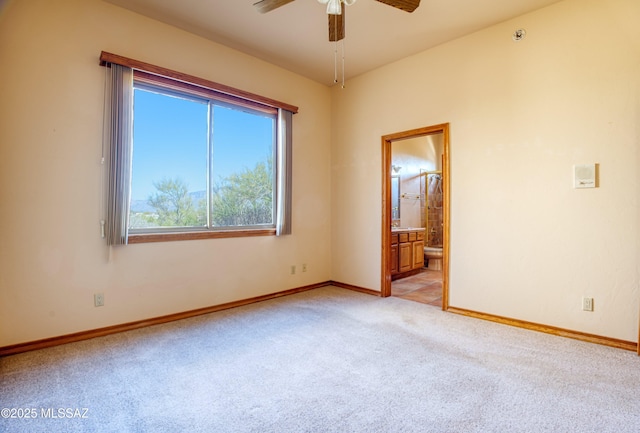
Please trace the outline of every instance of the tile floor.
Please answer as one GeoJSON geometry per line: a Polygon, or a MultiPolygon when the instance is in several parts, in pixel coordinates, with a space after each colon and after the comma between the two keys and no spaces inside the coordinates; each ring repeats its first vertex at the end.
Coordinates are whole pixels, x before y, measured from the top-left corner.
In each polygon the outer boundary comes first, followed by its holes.
{"type": "Polygon", "coordinates": [[[423,267],[422,272],[416,275],[392,281],[391,294],[393,296],[422,303],[442,308],[442,271],[432,270],[423,267]]]}

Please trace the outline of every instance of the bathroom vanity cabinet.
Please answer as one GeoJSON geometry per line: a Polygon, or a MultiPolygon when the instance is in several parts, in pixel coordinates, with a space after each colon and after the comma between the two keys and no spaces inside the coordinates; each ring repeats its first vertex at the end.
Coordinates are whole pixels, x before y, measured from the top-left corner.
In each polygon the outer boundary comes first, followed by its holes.
{"type": "Polygon", "coordinates": [[[397,279],[417,273],[424,266],[424,242],[425,228],[393,228],[391,236],[391,273],[392,279],[397,279]]]}

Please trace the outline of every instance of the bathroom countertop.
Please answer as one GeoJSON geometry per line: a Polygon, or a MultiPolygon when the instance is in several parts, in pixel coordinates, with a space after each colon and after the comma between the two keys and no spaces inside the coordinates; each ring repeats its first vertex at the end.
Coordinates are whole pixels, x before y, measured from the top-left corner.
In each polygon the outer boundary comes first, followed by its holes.
{"type": "Polygon", "coordinates": [[[401,232],[418,231],[425,231],[425,228],[419,227],[392,227],[392,232],[395,233],[401,232]]]}

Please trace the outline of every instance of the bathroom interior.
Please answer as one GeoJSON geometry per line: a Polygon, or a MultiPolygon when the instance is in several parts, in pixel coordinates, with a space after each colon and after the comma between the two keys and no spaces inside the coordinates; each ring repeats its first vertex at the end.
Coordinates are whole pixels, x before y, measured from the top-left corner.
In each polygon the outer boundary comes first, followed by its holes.
{"type": "Polygon", "coordinates": [[[400,264],[392,268],[391,295],[442,308],[443,273],[442,268],[444,223],[443,218],[443,157],[444,137],[443,132],[393,141],[391,148],[391,182],[392,262],[400,264]],[[404,259],[403,248],[410,259],[404,259]]]}

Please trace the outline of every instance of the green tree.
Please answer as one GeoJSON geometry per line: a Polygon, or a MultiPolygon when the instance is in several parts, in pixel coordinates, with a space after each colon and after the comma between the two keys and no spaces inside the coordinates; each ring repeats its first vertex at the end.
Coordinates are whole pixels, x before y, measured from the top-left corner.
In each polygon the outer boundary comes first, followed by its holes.
{"type": "Polygon", "coordinates": [[[189,193],[187,184],[179,178],[172,179],[163,177],[162,181],[152,183],[157,191],[148,198],[148,204],[156,210],[156,215],[151,216],[153,223],[158,226],[202,226],[206,225],[206,207],[200,202],[197,209],[189,193]]]}
{"type": "Polygon", "coordinates": [[[272,161],[257,163],[253,170],[246,169],[222,179],[214,188],[214,193],[212,197],[212,225],[217,226],[238,226],[264,224],[269,224],[273,222],[273,188],[272,161]]]}

